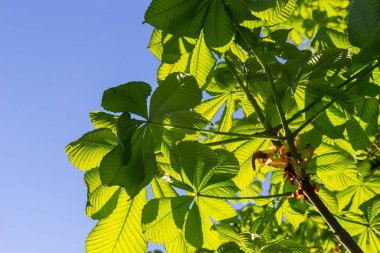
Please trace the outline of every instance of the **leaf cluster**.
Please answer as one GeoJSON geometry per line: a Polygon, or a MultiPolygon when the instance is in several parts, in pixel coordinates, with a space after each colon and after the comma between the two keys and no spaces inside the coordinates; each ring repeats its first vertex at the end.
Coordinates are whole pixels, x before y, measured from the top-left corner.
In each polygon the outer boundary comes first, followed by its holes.
{"type": "Polygon", "coordinates": [[[300,149],[311,146],[314,152],[304,172],[310,181],[319,185],[318,196],[365,252],[373,252],[380,247],[380,199],[379,149],[380,47],[380,0],[347,1],[338,1],[254,0],[153,0],[145,14],[145,22],[155,27],[148,48],[161,62],[157,76],[158,88],[152,92],[151,85],[144,82],[130,82],[105,90],[101,106],[108,112],[92,111],[89,118],[96,129],[86,134],[66,147],[66,153],[74,166],[84,171],[88,194],[86,212],[88,216],[99,221],[88,237],[86,243],[86,252],[146,252],[148,241],[163,244],[167,252],[325,252],[341,249],[337,240],[311,203],[290,196],[298,189],[283,177],[283,170],[263,164],[251,165],[254,152],[267,150],[272,145],[292,144],[296,138],[300,149]]]}

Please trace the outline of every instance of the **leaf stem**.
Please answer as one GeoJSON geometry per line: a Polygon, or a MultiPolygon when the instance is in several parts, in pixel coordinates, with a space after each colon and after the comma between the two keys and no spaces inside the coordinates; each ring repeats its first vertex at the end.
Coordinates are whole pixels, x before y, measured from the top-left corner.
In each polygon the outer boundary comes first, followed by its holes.
{"type": "Polygon", "coordinates": [[[315,114],[307,120],[299,127],[293,132],[292,136],[293,138],[301,131],[307,126],[311,123],[317,118],[332,105],[338,100],[350,91],[356,84],[356,82],[352,83],[349,82],[352,82],[355,78],[357,82],[358,81],[365,76],[369,74],[373,70],[380,65],[380,61],[378,63],[369,68],[365,71],[357,73],[355,77],[348,79],[338,87],[342,87],[349,83],[350,83],[347,87],[346,89],[339,93],[326,104],[315,114]]]}
{"type": "Polygon", "coordinates": [[[264,126],[266,124],[265,119],[265,117],[259,105],[253,96],[249,91],[247,87],[244,83],[246,83],[242,80],[241,80],[232,62],[226,57],[224,59],[225,61],[230,67],[238,83],[244,92],[250,102],[254,108],[258,116],[258,117],[264,126]]]}
{"type": "Polygon", "coordinates": [[[233,196],[229,197],[219,196],[206,195],[199,193],[196,195],[202,197],[218,199],[235,200],[250,200],[265,199],[269,199],[281,197],[289,197],[293,195],[293,193],[291,192],[287,192],[285,193],[272,195],[262,196],[249,196],[245,197],[233,196]]]}
{"type": "Polygon", "coordinates": [[[171,128],[185,130],[200,132],[207,133],[212,133],[218,135],[246,138],[259,138],[277,140],[283,140],[284,138],[279,136],[275,136],[264,134],[259,133],[249,134],[245,134],[229,132],[226,132],[215,130],[200,129],[191,127],[174,125],[156,122],[151,121],[147,124],[157,125],[159,126],[171,128]]]}
{"type": "Polygon", "coordinates": [[[285,132],[285,135],[293,157],[296,158],[298,157],[298,153],[294,143],[294,136],[291,132],[288,125],[283,108],[282,108],[280,99],[279,97],[271,70],[267,63],[264,61],[256,51],[253,46],[250,45],[249,41],[246,37],[246,35],[242,32],[240,27],[238,26],[237,26],[239,33],[249,49],[252,55],[254,55],[257,60],[262,67],[267,77],[271,90],[274,101],[281,120],[282,125],[285,132]]]}

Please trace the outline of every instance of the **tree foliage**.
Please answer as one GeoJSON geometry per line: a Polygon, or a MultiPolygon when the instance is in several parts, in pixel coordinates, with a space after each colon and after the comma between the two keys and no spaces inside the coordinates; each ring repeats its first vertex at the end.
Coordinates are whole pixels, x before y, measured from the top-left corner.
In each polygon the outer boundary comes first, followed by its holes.
{"type": "Polygon", "coordinates": [[[167,252],[328,252],[355,251],[349,241],[353,239],[364,252],[376,252],[380,247],[380,150],[379,146],[380,50],[380,0],[337,1],[305,0],[153,0],[145,14],[145,22],[155,27],[148,48],[161,62],[157,76],[158,87],[154,92],[149,84],[142,82],[130,82],[105,90],[101,105],[107,112],[95,111],[90,114],[91,122],[97,128],[66,146],[67,155],[74,166],[84,171],[88,194],[86,210],[88,216],[99,221],[86,240],[86,252],[146,252],[148,241],[163,244],[167,252]],[[348,232],[347,236],[335,237],[336,230],[348,232]]]}

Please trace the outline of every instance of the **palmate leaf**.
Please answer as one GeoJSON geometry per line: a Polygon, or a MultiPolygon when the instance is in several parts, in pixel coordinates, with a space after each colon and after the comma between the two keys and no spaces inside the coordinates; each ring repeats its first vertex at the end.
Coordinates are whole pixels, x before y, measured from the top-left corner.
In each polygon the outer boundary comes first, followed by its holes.
{"type": "Polygon", "coordinates": [[[150,113],[149,117],[153,120],[162,120],[163,116],[169,113],[183,110],[187,110],[195,106],[201,102],[202,96],[201,92],[194,77],[181,73],[175,73],[168,76],[160,85],[153,94],[151,98],[150,105],[150,113]]]}
{"type": "Polygon", "coordinates": [[[178,0],[174,1],[168,0],[153,0],[145,14],[145,21],[157,28],[178,36],[184,36],[194,38],[198,38],[202,28],[204,28],[205,38],[205,42],[209,48],[221,48],[227,45],[232,39],[235,33],[235,30],[232,24],[232,21],[224,8],[221,1],[217,0],[208,0],[204,1],[200,0],[178,0]]]}
{"type": "Polygon", "coordinates": [[[207,186],[226,181],[235,177],[239,169],[237,160],[233,154],[224,150],[213,150],[207,146],[194,141],[183,141],[178,144],[178,160],[181,163],[174,165],[181,167],[176,169],[179,171],[184,170],[185,174],[192,185],[195,192],[201,192],[201,189],[207,189],[207,186]]]}
{"type": "Polygon", "coordinates": [[[377,196],[361,204],[360,209],[364,215],[353,214],[355,213],[346,213],[338,217],[338,220],[341,224],[356,240],[359,246],[364,252],[373,253],[377,253],[380,245],[380,197],[377,196]]]}
{"type": "Polygon", "coordinates": [[[378,47],[380,44],[380,1],[376,0],[363,0],[359,1],[353,1],[352,8],[349,14],[348,25],[347,30],[349,38],[351,44],[359,47],[360,48],[366,48],[371,46],[378,47]]]}
{"type": "Polygon", "coordinates": [[[91,253],[113,253],[136,252],[145,252],[147,248],[147,241],[143,236],[140,224],[141,218],[141,210],[147,201],[146,192],[145,190],[140,192],[137,196],[130,200],[125,191],[121,192],[119,197],[117,206],[108,217],[99,221],[95,227],[88,236],[86,243],[86,252],[91,253]]]}
{"type": "Polygon", "coordinates": [[[71,163],[76,167],[81,170],[88,170],[94,168],[99,165],[104,156],[114,148],[117,144],[117,139],[115,134],[111,130],[106,128],[94,130],[84,135],[79,139],[67,145],[65,149],[71,163]]]}
{"type": "Polygon", "coordinates": [[[108,187],[103,185],[100,179],[99,168],[95,168],[85,173],[85,181],[87,188],[87,197],[88,199],[86,207],[86,212],[88,216],[94,219],[103,219],[109,216],[115,208],[117,204],[121,188],[117,186],[108,187]]]}
{"type": "Polygon", "coordinates": [[[108,111],[117,112],[129,112],[138,115],[142,117],[147,118],[147,109],[146,107],[147,99],[151,92],[151,88],[150,85],[144,82],[131,82],[109,89],[104,92],[102,100],[102,107],[108,111]]]}
{"type": "Polygon", "coordinates": [[[218,111],[224,106],[221,118],[219,124],[219,130],[227,132],[232,128],[233,113],[237,110],[236,104],[241,103],[243,110],[244,114],[247,116],[254,112],[252,105],[248,101],[246,96],[239,88],[235,88],[236,82],[230,69],[225,63],[220,63],[215,72],[216,74],[215,79],[208,84],[207,91],[214,96],[209,99],[202,102],[202,103],[195,107],[195,111],[202,115],[205,118],[211,122],[217,114],[218,111]]]}
{"type": "MultiPolygon", "coordinates": [[[[241,234],[233,227],[228,224],[220,223],[212,227],[218,232],[221,241],[224,243],[228,243],[232,242],[236,244],[238,249],[237,248],[236,250],[231,252],[239,252],[241,251],[236,251],[239,249],[246,253],[252,253],[261,252],[260,249],[263,243],[259,235],[247,233],[247,235],[241,234]]],[[[224,252],[226,251],[221,251],[224,252]]]]}
{"type": "MultiPolygon", "coordinates": [[[[177,162],[172,164],[179,167],[176,171],[183,171],[190,188],[194,192],[194,196],[185,196],[155,199],[150,201],[144,208],[143,213],[142,225],[144,232],[150,240],[159,243],[169,243],[169,247],[176,247],[216,249],[220,243],[216,233],[210,229],[213,224],[210,218],[216,221],[224,220],[236,215],[234,209],[224,200],[219,200],[211,197],[222,195],[234,196],[237,190],[236,186],[229,180],[235,176],[238,170],[238,163],[231,153],[224,150],[213,150],[205,145],[192,141],[179,142],[175,157],[177,162]],[[189,245],[182,243],[183,237],[189,245]],[[176,241],[175,245],[169,242],[176,241]]],[[[172,185],[177,186],[174,182],[172,185]]]]}
{"type": "MultiPolygon", "coordinates": [[[[162,84],[156,89],[151,98],[149,115],[145,115],[146,121],[132,119],[130,113],[136,113],[136,107],[132,106],[130,111],[126,106],[123,114],[117,119],[117,126],[118,146],[114,145],[112,150],[102,161],[100,165],[100,173],[103,184],[109,186],[123,186],[132,198],[151,181],[156,172],[156,168],[154,150],[163,142],[165,134],[169,132],[162,127],[162,123],[167,119],[180,125],[186,125],[192,120],[194,124],[201,126],[202,117],[194,113],[189,113],[189,109],[200,103],[202,96],[201,92],[194,77],[181,73],[175,73],[168,76],[162,84]],[[191,116],[183,123],[184,119],[183,115],[191,116]],[[181,112],[180,116],[175,114],[181,112]]],[[[136,99],[134,101],[142,111],[147,111],[146,100],[149,94],[142,84],[138,82],[134,82],[110,89],[105,92],[103,102],[110,100],[110,94],[117,97],[118,104],[109,102],[103,104],[106,108],[110,109],[109,104],[118,106],[130,103],[130,98],[136,99]],[[141,90],[137,89],[140,86],[141,90]]],[[[184,135],[176,136],[178,142],[184,135]]],[[[106,130],[112,133],[108,128],[106,130]]]]}
{"type": "Polygon", "coordinates": [[[339,192],[337,196],[341,210],[348,206],[348,210],[352,212],[358,212],[361,204],[379,194],[380,194],[380,182],[373,180],[369,180],[367,179],[362,181],[357,179],[357,182],[353,185],[344,190],[339,192]]]}
{"type": "Polygon", "coordinates": [[[354,162],[352,157],[347,153],[340,149],[335,146],[323,143],[319,148],[315,150],[316,155],[311,161],[309,167],[310,171],[316,171],[317,176],[321,179],[324,184],[331,188],[335,190],[343,190],[356,183],[357,181],[357,173],[356,166],[354,162]]]}
{"type": "Polygon", "coordinates": [[[132,152],[130,161],[126,165],[123,161],[124,155],[120,146],[118,146],[105,156],[100,165],[100,176],[103,183],[108,186],[115,186],[113,185],[123,186],[129,196],[133,197],[148,184],[153,178],[156,172],[156,162],[153,150],[153,140],[147,126],[145,126],[135,131],[132,142],[132,152]]]}

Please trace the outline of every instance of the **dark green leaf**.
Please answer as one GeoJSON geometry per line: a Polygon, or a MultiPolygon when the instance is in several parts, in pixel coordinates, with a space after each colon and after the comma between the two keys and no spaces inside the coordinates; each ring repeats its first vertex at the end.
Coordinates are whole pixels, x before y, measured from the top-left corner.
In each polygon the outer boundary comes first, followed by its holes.
{"type": "Polygon", "coordinates": [[[146,102],[147,104],[147,99],[151,92],[151,88],[150,85],[144,82],[130,82],[125,84],[106,90],[103,95],[102,102],[102,107],[108,111],[117,112],[129,112],[138,115],[142,117],[147,118],[147,109],[146,102]]]}

